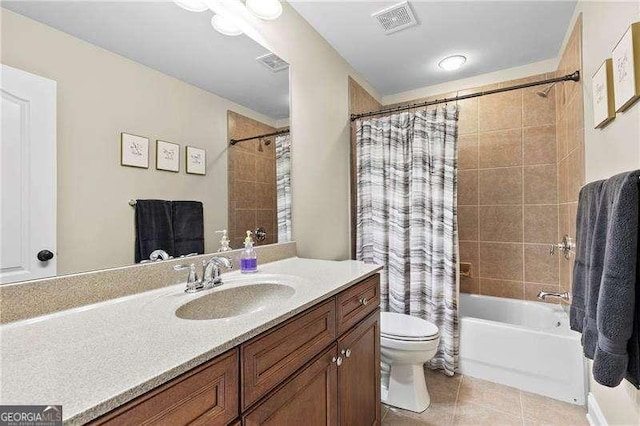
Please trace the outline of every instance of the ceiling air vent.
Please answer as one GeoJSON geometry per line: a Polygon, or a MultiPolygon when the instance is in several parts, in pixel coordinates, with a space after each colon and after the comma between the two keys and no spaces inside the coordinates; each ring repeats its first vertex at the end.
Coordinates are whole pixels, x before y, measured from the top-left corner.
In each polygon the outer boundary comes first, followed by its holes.
{"type": "Polygon", "coordinates": [[[256,60],[270,70],[275,73],[287,69],[290,65],[282,59],[276,55],[272,53],[268,53],[268,54],[260,56],[256,60]]]}
{"type": "Polygon", "coordinates": [[[418,23],[408,2],[409,1],[405,1],[389,7],[377,12],[372,15],[382,27],[386,34],[390,34],[417,25],[418,23]]]}

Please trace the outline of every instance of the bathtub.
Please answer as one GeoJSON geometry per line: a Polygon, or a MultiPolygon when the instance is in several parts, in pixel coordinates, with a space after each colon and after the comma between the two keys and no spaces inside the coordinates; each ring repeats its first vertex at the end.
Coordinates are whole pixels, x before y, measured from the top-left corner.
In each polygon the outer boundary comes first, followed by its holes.
{"type": "Polygon", "coordinates": [[[570,330],[567,315],[560,306],[545,303],[466,294],[460,294],[460,359],[459,370],[461,374],[479,378],[571,403],[584,405],[586,400],[585,364],[580,343],[580,334],[570,330]]]}

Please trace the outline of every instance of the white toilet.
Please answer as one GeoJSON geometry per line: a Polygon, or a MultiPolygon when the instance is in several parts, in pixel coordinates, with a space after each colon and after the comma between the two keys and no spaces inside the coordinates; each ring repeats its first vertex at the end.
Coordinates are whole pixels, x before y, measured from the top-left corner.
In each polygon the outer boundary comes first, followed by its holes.
{"type": "Polygon", "coordinates": [[[436,354],[439,342],[439,330],[437,326],[425,320],[407,315],[387,312],[381,312],[381,360],[390,366],[390,375],[388,389],[382,389],[382,402],[395,407],[416,412],[422,412],[430,406],[430,397],[426,385],[423,366],[428,361],[436,354]]]}

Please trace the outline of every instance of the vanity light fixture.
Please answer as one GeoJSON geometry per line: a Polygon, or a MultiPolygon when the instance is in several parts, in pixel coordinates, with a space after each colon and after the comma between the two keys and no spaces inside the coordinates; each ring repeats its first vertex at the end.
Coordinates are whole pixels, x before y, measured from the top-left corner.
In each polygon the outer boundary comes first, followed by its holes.
{"type": "Polygon", "coordinates": [[[448,71],[452,71],[456,70],[462,66],[466,61],[466,57],[462,55],[454,55],[445,58],[438,63],[438,66],[442,69],[448,71]]]}
{"type": "Polygon", "coordinates": [[[209,9],[207,5],[204,1],[198,0],[173,0],[176,4],[186,10],[193,12],[203,12],[209,9]]]}
{"type": "Polygon", "coordinates": [[[246,0],[245,6],[256,16],[262,19],[267,20],[273,20],[278,18],[282,14],[283,10],[282,6],[279,0],[246,0]]]}
{"type": "Polygon", "coordinates": [[[224,35],[231,36],[237,36],[242,34],[243,32],[232,20],[220,14],[216,14],[211,18],[211,23],[215,30],[224,35]]]}

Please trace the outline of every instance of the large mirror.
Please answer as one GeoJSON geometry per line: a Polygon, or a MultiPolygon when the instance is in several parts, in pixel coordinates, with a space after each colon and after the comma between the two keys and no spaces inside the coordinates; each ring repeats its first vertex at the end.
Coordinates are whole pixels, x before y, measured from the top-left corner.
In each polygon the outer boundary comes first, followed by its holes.
{"type": "Polygon", "coordinates": [[[195,253],[217,252],[223,235],[215,231],[227,230],[231,249],[241,248],[247,230],[252,232],[257,245],[288,241],[291,237],[291,205],[288,64],[247,36],[212,26],[212,11],[190,12],[173,2],[49,1],[2,1],[1,36],[2,87],[0,284],[134,264],[195,253]]]}

